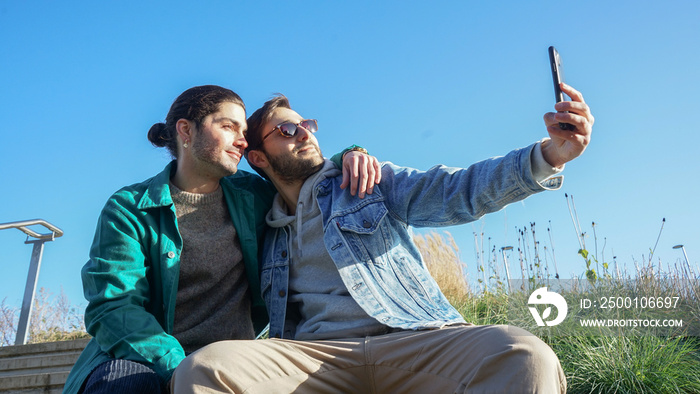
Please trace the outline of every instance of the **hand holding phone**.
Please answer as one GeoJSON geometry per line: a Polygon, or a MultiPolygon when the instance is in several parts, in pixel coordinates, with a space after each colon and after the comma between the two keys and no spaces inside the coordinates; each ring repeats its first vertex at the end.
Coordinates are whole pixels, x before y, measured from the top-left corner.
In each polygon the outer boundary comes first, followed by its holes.
{"type": "MultiPolygon", "coordinates": [[[[564,95],[560,87],[560,83],[564,81],[562,62],[561,58],[557,50],[552,46],[550,46],[548,51],[549,55],[550,66],[552,74],[554,86],[555,96],[556,103],[564,101],[564,95]]],[[[572,125],[567,123],[559,123],[559,127],[563,130],[573,130],[576,128],[572,125]]]]}

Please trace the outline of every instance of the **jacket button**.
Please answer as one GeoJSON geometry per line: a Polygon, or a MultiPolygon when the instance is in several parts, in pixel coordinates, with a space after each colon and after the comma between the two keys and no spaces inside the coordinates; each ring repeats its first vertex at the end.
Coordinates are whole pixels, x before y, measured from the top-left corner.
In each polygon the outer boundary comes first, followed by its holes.
{"type": "Polygon", "coordinates": [[[282,257],[285,258],[287,257],[287,251],[283,251],[281,254],[282,257]]]}
{"type": "Polygon", "coordinates": [[[365,220],[363,222],[363,227],[366,228],[370,228],[372,225],[369,221],[365,220]]]}
{"type": "Polygon", "coordinates": [[[279,296],[282,297],[284,297],[286,294],[285,290],[280,290],[279,292],[279,296]]]}
{"type": "Polygon", "coordinates": [[[168,258],[172,259],[173,258],[175,257],[175,253],[173,251],[169,251],[167,254],[168,258]]]}

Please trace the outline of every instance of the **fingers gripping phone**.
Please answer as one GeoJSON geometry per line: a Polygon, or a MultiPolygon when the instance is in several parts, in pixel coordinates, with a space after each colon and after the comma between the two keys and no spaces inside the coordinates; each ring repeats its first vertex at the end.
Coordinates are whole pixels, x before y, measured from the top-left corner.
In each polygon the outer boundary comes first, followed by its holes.
{"type": "MultiPolygon", "coordinates": [[[[557,50],[552,46],[550,46],[548,51],[549,55],[550,66],[552,74],[554,86],[555,96],[556,103],[564,101],[564,94],[561,90],[560,83],[564,81],[562,62],[561,58],[557,50]]],[[[567,123],[559,123],[559,127],[563,130],[573,130],[576,128],[572,125],[567,123]]]]}

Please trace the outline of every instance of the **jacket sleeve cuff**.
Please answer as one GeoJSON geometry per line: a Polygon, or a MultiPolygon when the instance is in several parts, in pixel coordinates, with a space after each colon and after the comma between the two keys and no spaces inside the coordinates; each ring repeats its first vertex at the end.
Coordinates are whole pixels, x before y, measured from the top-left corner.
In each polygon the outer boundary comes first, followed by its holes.
{"type": "Polygon", "coordinates": [[[536,143],[532,150],[530,158],[533,179],[546,189],[559,189],[563,182],[563,176],[552,177],[563,171],[565,166],[563,165],[559,167],[552,167],[544,158],[541,148],[542,141],[536,143]]]}

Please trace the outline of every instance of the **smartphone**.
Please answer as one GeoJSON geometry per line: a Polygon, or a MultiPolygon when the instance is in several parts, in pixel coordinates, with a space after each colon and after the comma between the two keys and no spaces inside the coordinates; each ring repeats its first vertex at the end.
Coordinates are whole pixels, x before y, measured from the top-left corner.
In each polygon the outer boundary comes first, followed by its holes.
{"type": "MultiPolygon", "coordinates": [[[[564,101],[564,94],[561,90],[560,85],[561,82],[564,82],[564,77],[561,57],[555,47],[550,46],[548,51],[549,53],[550,66],[554,85],[555,99],[557,103],[563,101],[564,101]]],[[[564,130],[572,130],[575,128],[573,125],[566,123],[559,123],[559,127],[564,130]]]]}

